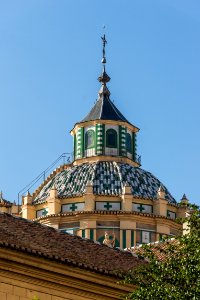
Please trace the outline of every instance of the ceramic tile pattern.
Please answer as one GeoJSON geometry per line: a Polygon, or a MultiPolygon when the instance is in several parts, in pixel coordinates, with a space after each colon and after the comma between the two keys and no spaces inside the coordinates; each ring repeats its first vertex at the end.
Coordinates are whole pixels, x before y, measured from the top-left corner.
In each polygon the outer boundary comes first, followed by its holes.
{"type": "Polygon", "coordinates": [[[177,203],[164,185],[154,176],[149,172],[137,167],[134,167],[128,164],[112,162],[95,162],[93,163],[87,163],[69,168],[59,173],[47,183],[33,201],[33,203],[40,203],[45,201],[49,194],[50,189],[54,184],[58,192],[58,197],[63,198],[78,196],[84,194],[87,183],[91,183],[93,186],[93,193],[99,195],[122,195],[123,187],[127,184],[131,186],[133,196],[149,199],[155,199],[157,194],[158,188],[162,185],[165,191],[167,199],[169,203],[177,203]]]}

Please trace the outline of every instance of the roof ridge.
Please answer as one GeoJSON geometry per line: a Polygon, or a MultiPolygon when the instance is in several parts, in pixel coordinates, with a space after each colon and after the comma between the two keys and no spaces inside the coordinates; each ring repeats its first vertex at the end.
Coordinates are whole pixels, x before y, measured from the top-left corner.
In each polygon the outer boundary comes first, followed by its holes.
{"type": "Polygon", "coordinates": [[[128,121],[122,114],[115,105],[112,100],[108,97],[108,99],[107,99],[110,103],[115,112],[119,117],[120,118],[122,118],[123,116],[124,121],[130,123],[128,121]]]}

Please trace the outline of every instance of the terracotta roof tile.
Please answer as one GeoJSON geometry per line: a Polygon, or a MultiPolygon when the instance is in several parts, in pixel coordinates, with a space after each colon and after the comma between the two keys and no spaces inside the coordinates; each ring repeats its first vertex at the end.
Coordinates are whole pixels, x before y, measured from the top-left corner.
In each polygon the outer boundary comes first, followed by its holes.
{"type": "MultiPolygon", "coordinates": [[[[178,243],[179,243],[177,239],[173,238],[169,239],[162,242],[157,242],[150,244],[149,244],[152,251],[155,255],[158,260],[161,261],[165,261],[168,257],[172,255],[176,255],[176,247],[178,243]],[[171,249],[172,251],[172,247],[175,251],[173,252],[166,251],[170,249],[171,249]]],[[[145,251],[141,244],[140,246],[130,248],[126,249],[134,255],[134,257],[144,257],[145,255],[145,251]]]]}
{"type": "Polygon", "coordinates": [[[73,264],[78,267],[90,269],[97,272],[101,272],[118,276],[130,269],[138,266],[144,263],[144,261],[134,257],[129,253],[116,249],[112,249],[104,245],[101,245],[87,239],[65,233],[60,232],[54,228],[31,221],[17,217],[15,217],[5,213],[0,213],[0,245],[6,247],[17,249],[19,251],[28,252],[37,255],[46,257],[55,260],[59,260],[68,264],[73,264]]]}

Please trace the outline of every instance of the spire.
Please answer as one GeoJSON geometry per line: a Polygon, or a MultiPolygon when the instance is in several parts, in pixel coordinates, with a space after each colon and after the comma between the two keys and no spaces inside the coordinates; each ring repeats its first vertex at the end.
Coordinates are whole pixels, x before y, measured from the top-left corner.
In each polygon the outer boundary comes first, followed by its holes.
{"type": "Polygon", "coordinates": [[[184,194],[181,200],[180,204],[184,206],[187,206],[189,202],[189,201],[186,196],[185,194],[184,194]]]}
{"type": "Polygon", "coordinates": [[[106,60],[105,47],[107,43],[107,41],[104,33],[103,37],[101,37],[103,44],[103,51],[102,49],[103,56],[101,61],[103,65],[103,69],[102,73],[98,78],[99,82],[101,82],[103,86],[106,86],[106,83],[110,81],[110,77],[107,74],[105,68],[106,60]]]}
{"type": "Polygon", "coordinates": [[[184,193],[181,200],[186,200],[184,199],[188,200],[185,193],[184,193]]]}
{"type": "Polygon", "coordinates": [[[129,122],[128,121],[117,108],[114,104],[110,99],[110,92],[106,85],[106,83],[110,81],[110,77],[107,74],[105,69],[106,59],[105,47],[107,43],[106,39],[105,34],[101,37],[103,44],[103,56],[101,61],[103,65],[103,69],[102,73],[98,78],[99,82],[102,84],[98,93],[98,98],[94,106],[89,113],[81,122],[84,122],[94,120],[109,120],[129,122]]]}

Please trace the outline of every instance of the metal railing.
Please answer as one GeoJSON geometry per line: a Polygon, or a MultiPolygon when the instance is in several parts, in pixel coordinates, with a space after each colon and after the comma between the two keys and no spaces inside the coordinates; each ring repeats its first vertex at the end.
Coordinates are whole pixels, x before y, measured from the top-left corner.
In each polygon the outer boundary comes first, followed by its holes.
{"type": "Polygon", "coordinates": [[[140,166],[141,164],[141,155],[137,155],[136,159],[135,160],[140,166]]]}
{"type": "MultiPolygon", "coordinates": [[[[19,207],[20,199],[20,198],[26,194],[26,193],[31,191],[32,189],[33,191],[34,186],[40,182],[41,184],[53,170],[54,169],[59,166],[66,164],[70,164],[74,159],[73,155],[73,151],[72,153],[63,153],[51,164],[35,178],[28,184],[18,192],[18,205],[19,207]],[[62,160],[62,164],[61,162],[62,160]]],[[[140,165],[141,165],[141,156],[138,155],[135,159],[136,162],[140,165]]],[[[111,154],[110,152],[110,155],[113,155],[113,153],[111,154]]]]}
{"type": "Polygon", "coordinates": [[[73,153],[63,153],[52,163],[43,171],[35,178],[28,184],[18,192],[18,205],[19,207],[20,199],[20,198],[26,194],[26,193],[31,191],[32,189],[33,191],[34,186],[40,182],[42,183],[54,169],[62,165],[69,164],[73,161],[73,153]]]}

